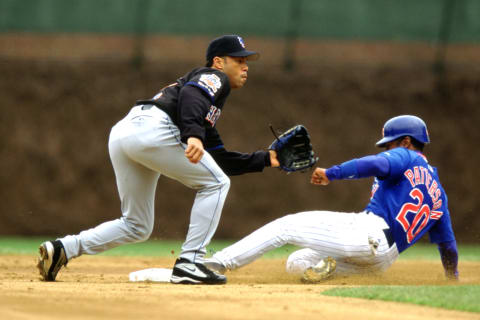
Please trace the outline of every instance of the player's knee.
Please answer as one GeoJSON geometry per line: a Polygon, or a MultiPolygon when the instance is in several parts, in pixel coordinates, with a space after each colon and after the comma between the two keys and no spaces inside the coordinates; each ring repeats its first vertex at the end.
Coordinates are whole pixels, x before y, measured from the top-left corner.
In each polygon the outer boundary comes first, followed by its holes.
{"type": "Polygon", "coordinates": [[[223,175],[221,176],[217,176],[214,182],[212,181],[208,182],[201,186],[199,190],[204,191],[215,191],[220,190],[223,192],[228,192],[228,191],[230,187],[230,179],[227,175],[223,175]]]}
{"type": "Polygon", "coordinates": [[[303,273],[306,269],[315,265],[320,261],[321,255],[317,252],[313,250],[308,248],[306,248],[297,250],[290,254],[287,260],[286,265],[286,271],[290,273],[303,273]]]}
{"type": "Polygon", "coordinates": [[[227,176],[225,175],[219,178],[217,182],[213,187],[213,189],[218,189],[222,191],[223,192],[228,192],[230,187],[230,178],[227,176]]]}
{"type": "Polygon", "coordinates": [[[298,255],[297,252],[293,252],[288,258],[286,264],[286,270],[288,273],[299,274],[303,273],[310,265],[311,263],[303,258],[303,257],[298,255]]]}
{"type": "Polygon", "coordinates": [[[141,222],[141,223],[129,221],[126,221],[127,227],[131,238],[133,242],[139,242],[146,241],[150,236],[153,230],[153,223],[141,222]]]}
{"type": "Polygon", "coordinates": [[[151,234],[153,230],[153,225],[151,226],[142,226],[141,228],[137,229],[136,236],[138,241],[145,241],[149,239],[151,234]]]}
{"type": "Polygon", "coordinates": [[[152,232],[153,228],[151,228],[147,226],[137,226],[134,228],[130,229],[131,233],[130,233],[135,242],[140,242],[148,240],[152,232]]]}
{"type": "Polygon", "coordinates": [[[290,255],[287,260],[286,265],[286,272],[289,273],[297,274],[302,273],[301,268],[299,268],[299,265],[297,260],[292,258],[292,256],[290,255]]]}
{"type": "Polygon", "coordinates": [[[222,188],[226,191],[228,191],[230,187],[231,182],[229,177],[225,175],[221,181],[222,188]]]}

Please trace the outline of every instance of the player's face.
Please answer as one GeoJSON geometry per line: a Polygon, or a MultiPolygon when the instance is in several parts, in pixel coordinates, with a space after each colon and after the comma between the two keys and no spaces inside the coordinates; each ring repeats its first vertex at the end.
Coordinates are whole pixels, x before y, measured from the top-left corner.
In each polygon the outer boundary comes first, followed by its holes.
{"type": "Polygon", "coordinates": [[[224,61],[223,68],[223,72],[228,76],[231,88],[235,89],[243,87],[247,80],[248,66],[246,57],[231,57],[227,56],[224,61]]]}

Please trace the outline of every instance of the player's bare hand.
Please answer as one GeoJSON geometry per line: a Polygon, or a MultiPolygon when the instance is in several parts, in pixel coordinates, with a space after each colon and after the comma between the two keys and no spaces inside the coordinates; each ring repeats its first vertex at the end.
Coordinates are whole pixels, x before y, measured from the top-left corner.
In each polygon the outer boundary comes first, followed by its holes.
{"type": "Polygon", "coordinates": [[[315,185],[327,185],[331,182],[330,181],[326,175],[326,169],[317,167],[312,174],[311,179],[311,183],[315,185]]]}
{"type": "Polygon", "coordinates": [[[276,151],[272,150],[269,150],[270,157],[271,167],[279,167],[280,165],[280,164],[277,158],[277,154],[276,151]]]}
{"type": "Polygon", "coordinates": [[[191,162],[195,164],[199,162],[203,156],[204,152],[203,144],[201,140],[199,138],[193,137],[189,137],[187,141],[187,147],[185,151],[185,155],[189,160],[191,162]]]}

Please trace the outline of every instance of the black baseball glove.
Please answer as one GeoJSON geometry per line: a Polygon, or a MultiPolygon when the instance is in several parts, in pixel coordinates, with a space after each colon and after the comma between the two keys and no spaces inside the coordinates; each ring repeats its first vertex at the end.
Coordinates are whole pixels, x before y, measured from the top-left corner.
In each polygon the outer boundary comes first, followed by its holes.
{"type": "Polygon", "coordinates": [[[279,136],[277,137],[272,127],[270,126],[271,129],[276,138],[269,147],[269,150],[274,150],[277,154],[277,158],[280,164],[281,169],[287,172],[301,171],[312,167],[317,162],[318,158],[315,158],[310,139],[307,129],[302,125],[296,125],[279,136]]]}

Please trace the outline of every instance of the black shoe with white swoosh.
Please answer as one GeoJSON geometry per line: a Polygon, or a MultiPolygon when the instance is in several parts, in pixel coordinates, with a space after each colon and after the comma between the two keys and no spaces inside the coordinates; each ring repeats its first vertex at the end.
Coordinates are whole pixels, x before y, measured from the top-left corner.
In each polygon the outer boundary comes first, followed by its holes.
{"type": "Polygon", "coordinates": [[[60,240],[54,241],[47,241],[41,244],[39,248],[39,255],[37,266],[39,270],[41,277],[42,281],[55,281],[57,275],[61,268],[65,266],[68,262],[63,245],[60,240]]]}
{"type": "Polygon", "coordinates": [[[176,284],[226,284],[227,278],[223,275],[221,275],[209,269],[204,265],[200,263],[193,263],[188,260],[183,258],[177,259],[173,268],[172,274],[170,282],[176,284]]]}

